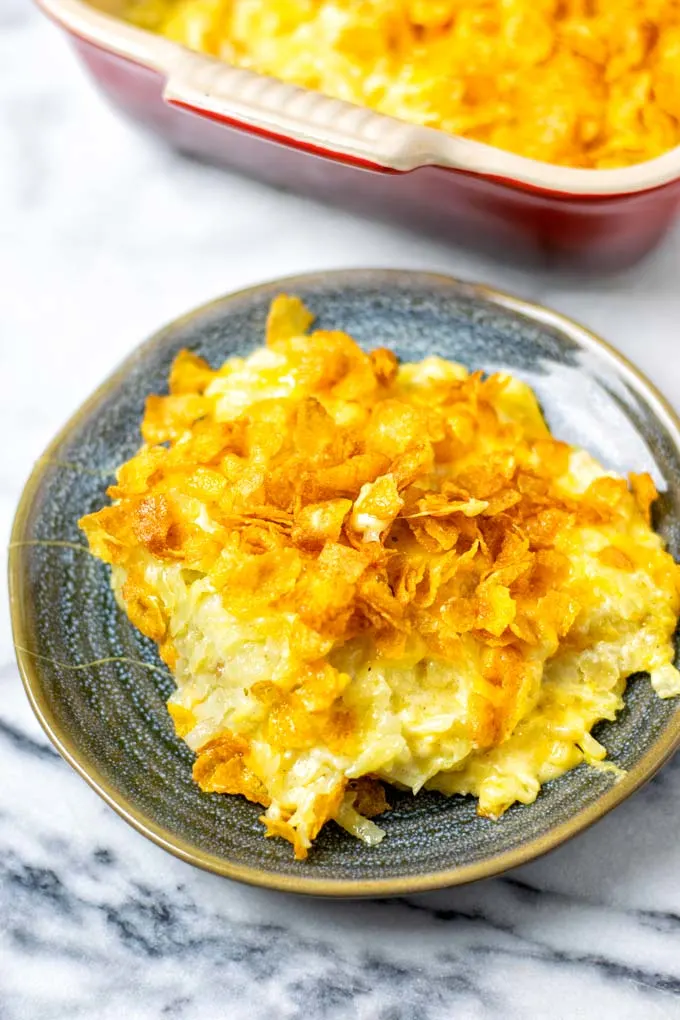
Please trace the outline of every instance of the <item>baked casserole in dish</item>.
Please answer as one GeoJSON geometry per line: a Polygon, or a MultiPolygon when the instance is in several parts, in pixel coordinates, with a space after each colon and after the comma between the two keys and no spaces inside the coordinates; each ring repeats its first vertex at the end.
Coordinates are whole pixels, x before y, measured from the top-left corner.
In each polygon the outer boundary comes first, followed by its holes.
{"type": "MultiPolygon", "coordinates": [[[[515,252],[524,249],[570,258],[598,268],[617,267],[637,260],[659,240],[672,221],[680,200],[680,160],[671,76],[675,66],[673,24],[663,49],[670,71],[664,72],[646,64],[655,37],[638,25],[632,45],[622,41],[620,58],[635,63],[635,45],[640,65],[630,89],[606,114],[620,122],[613,150],[597,143],[597,116],[579,120],[584,149],[571,156],[555,149],[555,161],[582,163],[565,166],[539,160],[552,152],[549,138],[561,134],[566,106],[545,116],[532,108],[522,143],[502,124],[486,130],[454,118],[431,117],[421,105],[374,100],[376,106],[410,116],[412,122],[258,72],[250,67],[278,67],[277,61],[240,51],[236,65],[158,34],[164,23],[145,16],[155,33],[130,22],[130,0],[40,0],[41,6],[72,35],[76,47],[104,91],[130,116],[168,138],[177,148],[225,164],[259,179],[420,227],[442,230],[455,240],[510,242],[515,252]],[[634,139],[624,125],[631,105],[645,113],[634,139]],[[458,124],[466,137],[439,128],[458,124]]],[[[202,36],[195,40],[188,28],[173,33],[199,49],[211,48],[202,36]]],[[[589,92],[577,76],[573,105],[589,92]]],[[[494,88],[487,78],[475,83],[478,90],[494,88]]],[[[305,79],[302,71],[292,70],[293,80],[305,79]]],[[[590,44],[602,44],[602,31],[590,44]]],[[[413,94],[401,83],[401,94],[413,94]]]]}

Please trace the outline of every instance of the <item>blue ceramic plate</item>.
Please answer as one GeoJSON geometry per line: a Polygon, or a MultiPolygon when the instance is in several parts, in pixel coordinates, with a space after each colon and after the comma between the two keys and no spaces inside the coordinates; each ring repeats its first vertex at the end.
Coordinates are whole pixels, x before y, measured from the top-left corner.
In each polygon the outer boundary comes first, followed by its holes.
{"type": "Polygon", "coordinates": [[[118,610],[109,587],[108,568],[87,553],[76,520],[103,505],[114,468],[136,451],[146,394],[165,392],[169,366],[180,347],[189,347],[214,365],[261,344],[269,301],[282,290],[300,295],[318,317],[319,327],[344,329],[365,346],[388,345],[403,359],[416,360],[433,353],[484,370],[506,369],[532,384],[556,436],[585,447],[614,471],[650,471],[662,493],[655,522],[676,559],[680,556],[680,433],[678,420],[653,387],[625,360],[591,333],[557,314],[503,294],[436,275],[382,271],[349,271],[288,278],[225,297],[182,318],[143,344],[81,408],[39,461],[26,487],[16,516],[10,559],[12,609],[19,663],[29,698],[45,730],[62,754],[108,803],[141,832],[185,860],[230,877],[270,887],[326,895],[390,895],[468,882],[522,864],[573,836],[618,804],[656,771],[680,743],[680,706],[656,697],[644,677],[630,680],[625,708],[615,723],[599,725],[596,735],[627,774],[621,781],[583,766],[544,787],[534,805],[512,807],[497,823],[477,817],[472,798],[390,793],[395,808],[380,820],[387,833],[380,846],[370,849],[329,823],[306,862],[295,861],[287,842],[263,839],[259,808],[239,797],[202,794],[191,779],[192,753],[175,735],[164,704],[173,684],[155,649],[118,610]]]}

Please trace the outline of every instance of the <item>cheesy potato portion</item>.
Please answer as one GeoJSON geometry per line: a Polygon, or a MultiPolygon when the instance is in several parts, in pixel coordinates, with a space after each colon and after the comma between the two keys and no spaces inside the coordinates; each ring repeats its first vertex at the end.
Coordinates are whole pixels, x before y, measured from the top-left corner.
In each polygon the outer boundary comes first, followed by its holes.
{"type": "Polygon", "coordinates": [[[123,0],[123,14],[130,22],[213,57],[420,125],[435,128],[556,165],[603,169],[626,166],[651,159],[680,144],[680,7],[676,0],[433,0],[123,0]]]}
{"type": "Polygon", "coordinates": [[[135,625],[156,643],[178,686],[167,704],[177,732],[196,754],[193,775],[203,791],[242,795],[262,806],[265,833],[288,839],[301,859],[329,818],[371,845],[384,834],[373,819],[389,808],[383,783],[417,792],[423,787],[477,797],[480,814],[497,819],[513,802],[532,803],[543,784],[583,762],[616,771],[590,730],[621,710],[627,676],[645,670],[661,698],[680,694],[672,640],[680,609],[678,568],[649,524],[656,491],[649,475],[614,476],[587,454],[551,437],[531,388],[509,375],[476,373],[437,357],[406,365],[381,346],[367,354],[345,333],[310,329],[313,317],[297,298],[282,295],[270,306],[265,347],[214,369],[191,351],[181,351],[171,368],[168,395],[147,398],[140,451],[118,470],[109,505],[80,521],[93,553],[110,565],[117,600],[135,625]]]}

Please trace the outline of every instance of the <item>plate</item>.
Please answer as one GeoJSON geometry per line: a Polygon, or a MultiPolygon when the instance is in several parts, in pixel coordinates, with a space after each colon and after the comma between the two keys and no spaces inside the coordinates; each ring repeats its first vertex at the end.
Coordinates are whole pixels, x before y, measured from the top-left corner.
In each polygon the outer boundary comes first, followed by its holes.
{"type": "Polygon", "coordinates": [[[490,289],[431,274],[376,270],[329,272],[280,280],[224,297],[181,318],[140,346],[76,413],[35,466],[17,510],[10,550],[11,605],[18,660],[28,697],[44,729],[61,754],[120,815],[149,838],[186,861],[234,879],[278,889],[329,896],[394,895],[470,882],[524,863],[564,842],[607,813],[653,775],[680,743],[680,702],[659,700],[644,676],[629,681],[625,708],[614,723],[600,724],[594,733],[626,775],[618,781],[584,765],[545,786],[532,806],[514,805],[496,822],[476,816],[474,799],[422,792],[416,796],[389,791],[394,808],[380,820],[387,834],[380,845],[370,849],[330,823],[323,830],[307,860],[295,861],[288,842],[264,839],[259,808],[240,797],[202,794],[191,779],[192,752],[176,737],[164,704],[174,685],[153,644],[137,632],[116,605],[108,583],[108,568],[88,554],[76,520],[103,505],[115,467],[134,453],[140,443],[139,428],[146,394],[166,392],[168,369],[179,348],[188,347],[215,365],[261,344],[270,299],[282,291],[299,295],[317,315],[319,327],[345,329],[364,346],[388,345],[405,361],[435,354],[486,370],[505,369],[529,382],[538,394],[551,428],[558,437],[584,447],[616,472],[649,471],[663,495],[656,505],[656,525],[676,559],[680,558],[680,422],[660,395],[634,367],[596,336],[560,315],[490,289]]]}

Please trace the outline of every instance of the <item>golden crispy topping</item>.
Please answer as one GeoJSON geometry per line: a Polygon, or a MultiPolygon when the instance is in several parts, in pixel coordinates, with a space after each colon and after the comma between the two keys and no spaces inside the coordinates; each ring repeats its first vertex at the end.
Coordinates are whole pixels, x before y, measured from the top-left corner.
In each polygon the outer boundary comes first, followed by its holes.
{"type": "Polygon", "coordinates": [[[651,523],[651,507],[658,495],[655,485],[650,475],[646,472],[641,474],[631,473],[629,476],[631,488],[642,513],[647,523],[651,523]]]}
{"type": "Polygon", "coordinates": [[[193,767],[193,778],[205,792],[241,794],[249,800],[267,807],[271,800],[264,785],[246,764],[249,746],[245,739],[226,732],[201,748],[193,767]]]}
{"type": "MultiPolygon", "coordinates": [[[[558,481],[568,466],[570,448],[549,438],[528,439],[524,429],[501,411],[505,391],[514,381],[502,376],[432,374],[436,399],[428,400],[428,377],[416,385],[409,365],[399,375],[394,357],[381,347],[368,356],[344,333],[299,334],[312,318],[298,299],[281,296],[271,305],[266,340],[276,359],[252,377],[262,387],[226,424],[222,419],[234,376],[244,370],[230,362],[215,373],[189,352],[180,352],[171,372],[173,394],[148,399],[142,434],[168,446],[148,445],[119,471],[112,495],[118,503],[82,521],[94,550],[107,561],[133,565],[141,548],[208,576],[232,613],[251,614],[255,604],[292,613],[332,645],[362,634],[371,635],[377,649],[399,649],[414,632],[440,655],[467,633],[493,647],[500,638],[520,656],[547,631],[559,637],[572,614],[548,598],[569,566],[554,544],[578,524],[615,519],[617,512],[629,512],[634,498],[621,478],[599,477],[579,496],[561,491],[558,481]],[[268,392],[289,375],[297,381],[295,389],[272,402],[268,392]],[[457,434],[453,457],[433,449],[452,433],[457,434]]],[[[144,632],[160,641],[165,629],[156,603],[137,572],[122,590],[130,614],[144,632]]],[[[656,491],[646,475],[630,478],[643,515],[656,491]]],[[[630,561],[622,549],[601,552],[600,561],[623,569],[630,561]]],[[[509,698],[518,697],[518,684],[508,679],[509,698]]],[[[289,739],[299,722],[287,721],[289,739]]]]}

